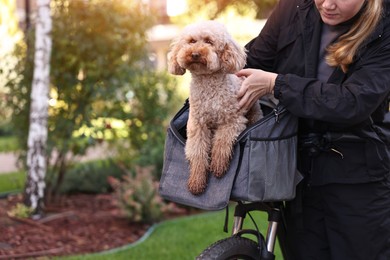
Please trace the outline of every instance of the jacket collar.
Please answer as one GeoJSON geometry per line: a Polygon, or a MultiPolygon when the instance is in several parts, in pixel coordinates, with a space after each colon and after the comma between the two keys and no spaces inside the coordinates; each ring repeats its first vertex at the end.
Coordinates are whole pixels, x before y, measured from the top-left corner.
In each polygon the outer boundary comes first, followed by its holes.
{"type": "Polygon", "coordinates": [[[303,40],[305,56],[305,77],[316,77],[317,73],[318,52],[320,44],[321,24],[321,19],[317,8],[315,8],[313,0],[300,0],[297,7],[300,20],[301,31],[303,36],[303,40]]]}

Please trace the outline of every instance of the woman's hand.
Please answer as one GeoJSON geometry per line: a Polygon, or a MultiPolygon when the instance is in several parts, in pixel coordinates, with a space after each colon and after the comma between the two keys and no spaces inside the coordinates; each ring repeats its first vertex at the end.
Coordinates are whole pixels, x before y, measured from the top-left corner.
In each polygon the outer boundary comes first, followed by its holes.
{"type": "Polygon", "coordinates": [[[241,86],[240,90],[238,91],[239,107],[245,111],[248,111],[258,99],[265,95],[273,93],[274,86],[275,84],[275,80],[278,74],[264,71],[257,69],[243,69],[235,74],[239,77],[246,77],[241,86]]]}

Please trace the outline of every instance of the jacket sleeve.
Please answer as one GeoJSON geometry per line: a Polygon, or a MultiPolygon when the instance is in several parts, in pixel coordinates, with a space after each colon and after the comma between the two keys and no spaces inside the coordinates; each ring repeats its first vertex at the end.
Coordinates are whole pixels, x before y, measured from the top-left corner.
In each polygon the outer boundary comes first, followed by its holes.
{"type": "Polygon", "coordinates": [[[278,51],[278,47],[280,31],[286,25],[282,24],[291,19],[286,17],[286,15],[296,15],[297,0],[280,0],[267,20],[259,35],[255,38],[250,41],[245,47],[248,51],[247,61],[246,68],[255,68],[262,69],[268,71],[274,71],[275,58],[278,51]]]}

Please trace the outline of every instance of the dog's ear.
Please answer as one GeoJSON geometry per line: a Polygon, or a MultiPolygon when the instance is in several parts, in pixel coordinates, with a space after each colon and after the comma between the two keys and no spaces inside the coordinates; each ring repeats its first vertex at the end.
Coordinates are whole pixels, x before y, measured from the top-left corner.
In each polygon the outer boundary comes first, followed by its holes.
{"type": "Polygon", "coordinates": [[[245,66],[246,62],[246,54],[243,48],[240,47],[233,39],[229,39],[226,44],[223,51],[221,59],[222,63],[222,67],[224,68],[227,73],[234,73],[240,70],[245,66]]]}
{"type": "Polygon", "coordinates": [[[171,49],[167,55],[168,70],[171,74],[176,75],[181,75],[185,74],[186,70],[182,67],[179,64],[177,60],[177,55],[179,51],[179,47],[177,46],[180,46],[179,41],[175,40],[171,45],[171,49]]]}

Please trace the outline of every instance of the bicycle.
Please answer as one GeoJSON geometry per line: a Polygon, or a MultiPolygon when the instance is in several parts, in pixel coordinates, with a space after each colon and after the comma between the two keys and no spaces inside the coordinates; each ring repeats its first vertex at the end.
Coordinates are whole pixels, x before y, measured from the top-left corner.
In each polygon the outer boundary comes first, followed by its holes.
{"type": "Polygon", "coordinates": [[[197,260],[214,259],[218,260],[235,259],[245,259],[249,260],[253,259],[268,260],[275,259],[274,250],[276,242],[276,238],[278,237],[284,259],[287,259],[288,254],[285,242],[286,226],[283,220],[283,212],[284,206],[282,202],[274,203],[254,202],[248,203],[238,202],[235,207],[234,220],[232,230],[232,236],[218,241],[214,243],[207,248],[196,258],[197,260]],[[249,213],[253,211],[262,211],[268,213],[268,225],[266,237],[264,237],[259,230],[255,221],[249,213]],[[249,215],[255,225],[255,229],[243,229],[244,220],[247,214],[249,215]],[[255,236],[257,243],[255,240],[242,236],[247,234],[255,236]]]}
{"type": "MultiPolygon", "coordinates": [[[[221,260],[232,259],[255,259],[266,260],[275,259],[274,250],[276,238],[278,238],[283,257],[286,260],[290,259],[286,239],[287,226],[284,220],[284,202],[267,203],[263,202],[252,202],[248,203],[238,202],[235,208],[235,214],[232,232],[232,236],[218,241],[213,244],[203,251],[197,258],[198,260],[211,259],[221,260]],[[268,227],[266,237],[261,234],[253,218],[251,217],[256,229],[242,229],[244,220],[247,214],[255,210],[267,212],[268,216],[268,227]],[[254,235],[257,239],[257,243],[253,240],[242,236],[248,234],[254,235]]],[[[301,149],[305,149],[311,156],[315,156],[321,152],[334,152],[343,158],[343,154],[334,147],[333,143],[338,141],[351,142],[360,142],[363,140],[361,137],[347,133],[331,133],[329,132],[325,134],[302,136],[300,145],[301,149]]]]}

